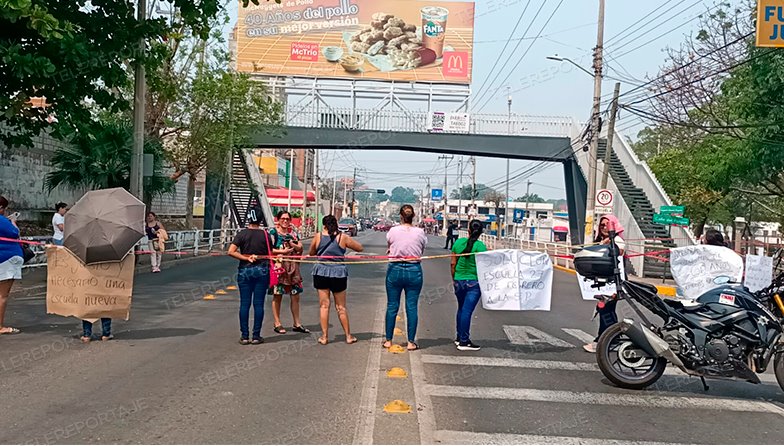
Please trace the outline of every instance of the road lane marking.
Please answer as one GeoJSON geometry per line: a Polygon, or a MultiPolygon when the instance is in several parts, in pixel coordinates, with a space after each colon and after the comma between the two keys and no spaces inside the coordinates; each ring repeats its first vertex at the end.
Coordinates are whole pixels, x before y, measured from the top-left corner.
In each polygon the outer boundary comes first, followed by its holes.
{"type": "Polygon", "coordinates": [[[772,403],[761,401],[754,401],[726,398],[702,397],[691,397],[653,392],[642,392],[633,394],[613,393],[579,392],[517,388],[426,385],[423,390],[431,396],[474,399],[487,399],[510,400],[592,405],[648,407],[679,409],[695,409],[742,412],[755,412],[776,414],[784,416],[784,409],[772,403]]]}
{"type": "Polygon", "coordinates": [[[504,325],[503,329],[510,342],[515,345],[532,346],[540,346],[544,344],[564,348],[574,348],[574,345],[544,332],[531,326],[524,326],[504,325]]]}
{"type": "MultiPolygon", "coordinates": [[[[374,436],[378,386],[380,375],[380,366],[382,350],[378,345],[382,335],[376,334],[370,342],[370,350],[360,399],[359,416],[359,422],[356,427],[353,440],[353,444],[372,444],[374,436]]],[[[386,308],[386,302],[380,298],[373,326],[374,327],[382,327],[386,308]]]]}
{"type": "Polygon", "coordinates": [[[420,438],[420,444],[424,445],[435,444],[436,422],[432,402],[428,393],[424,389],[426,385],[425,380],[425,374],[423,364],[423,358],[428,355],[422,355],[420,351],[413,351],[409,356],[410,361],[411,375],[415,397],[417,420],[419,426],[420,438]]]}
{"type": "Polygon", "coordinates": [[[558,445],[562,444],[567,445],[602,445],[606,444],[655,445],[668,444],[655,442],[588,438],[582,437],[552,436],[525,434],[488,433],[476,432],[440,430],[435,432],[435,440],[443,444],[478,444],[501,445],[531,444],[558,445]]]}
{"type": "MultiPolygon", "coordinates": [[[[535,360],[491,357],[475,356],[422,355],[422,362],[432,364],[448,365],[502,367],[533,369],[576,371],[599,372],[600,370],[596,363],[547,360],[535,360]]],[[[685,377],[690,376],[683,373],[680,369],[670,366],[665,371],[664,375],[668,376],[685,377]]],[[[778,385],[777,381],[774,375],[770,374],[760,374],[759,377],[763,383],[778,385]]],[[[731,381],[733,380],[709,380],[709,382],[731,381]]],[[[698,377],[692,377],[697,383],[698,377]]],[[[737,382],[744,383],[744,381],[738,381],[737,382]]]]}
{"type": "Polygon", "coordinates": [[[582,330],[578,329],[566,328],[562,328],[562,331],[576,338],[582,342],[587,343],[594,342],[595,336],[589,334],[582,330]]]}

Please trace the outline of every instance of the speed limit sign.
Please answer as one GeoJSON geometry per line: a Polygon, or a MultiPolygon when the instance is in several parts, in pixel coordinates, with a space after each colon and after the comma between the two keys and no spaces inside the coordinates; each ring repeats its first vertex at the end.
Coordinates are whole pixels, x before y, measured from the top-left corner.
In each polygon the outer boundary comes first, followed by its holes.
{"type": "Polygon", "coordinates": [[[612,213],[614,198],[613,194],[610,190],[602,189],[597,192],[595,199],[595,211],[598,213],[612,213]]]}

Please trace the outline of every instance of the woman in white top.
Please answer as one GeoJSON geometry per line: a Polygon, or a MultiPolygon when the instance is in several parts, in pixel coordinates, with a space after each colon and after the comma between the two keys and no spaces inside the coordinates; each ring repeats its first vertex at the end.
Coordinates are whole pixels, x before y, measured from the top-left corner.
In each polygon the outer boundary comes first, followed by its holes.
{"type": "Polygon", "coordinates": [[[424,252],[427,240],[423,230],[413,226],[414,210],[411,205],[403,205],[400,210],[401,224],[390,229],[387,235],[388,251],[390,258],[386,279],[386,288],[388,303],[386,315],[385,332],[386,337],[383,346],[387,348],[391,347],[395,324],[400,304],[401,293],[405,290],[408,350],[417,350],[418,346],[415,342],[415,338],[418,321],[418,299],[423,286],[423,275],[420,259],[424,252]]]}
{"type": "Polygon", "coordinates": [[[61,246],[63,245],[64,235],[64,216],[67,211],[67,204],[62,202],[58,202],[55,206],[56,213],[54,214],[52,219],[53,233],[53,244],[61,246]]]}

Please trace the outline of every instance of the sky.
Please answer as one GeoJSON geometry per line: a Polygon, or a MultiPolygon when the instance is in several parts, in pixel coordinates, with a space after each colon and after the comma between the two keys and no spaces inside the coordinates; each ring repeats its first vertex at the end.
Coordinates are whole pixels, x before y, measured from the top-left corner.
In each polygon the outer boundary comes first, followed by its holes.
{"type": "MultiPolygon", "coordinates": [[[[513,113],[522,114],[571,117],[582,123],[589,118],[593,92],[593,78],[567,62],[559,62],[545,59],[555,54],[572,60],[591,72],[592,50],[596,43],[598,0],[532,0],[520,19],[528,0],[476,0],[472,85],[472,113],[507,114],[507,85],[511,91],[513,113]],[[520,24],[504,52],[504,46],[519,19],[520,24]],[[540,15],[532,22],[537,11],[544,2],[540,15]],[[533,39],[541,31],[541,38],[533,39]],[[552,19],[544,26],[553,12],[552,19]]],[[[679,45],[688,34],[697,32],[698,16],[715,7],[713,0],[656,0],[650,1],[606,0],[605,17],[605,77],[602,86],[602,96],[610,96],[616,81],[621,81],[621,93],[656,76],[665,59],[665,48],[679,45]]],[[[439,161],[437,154],[391,151],[356,151],[321,152],[321,176],[351,176],[354,167],[361,168],[357,176],[372,187],[390,190],[397,185],[423,190],[426,181],[419,176],[431,176],[431,187],[442,187],[444,180],[444,160],[439,161]]],[[[532,182],[529,191],[545,198],[565,198],[561,164],[553,164],[530,177],[519,178],[510,187],[510,197],[525,195],[528,180],[532,182]]],[[[507,162],[501,159],[477,158],[477,182],[487,184],[503,182],[507,162]]],[[[625,136],[633,137],[642,125],[636,117],[621,113],[617,126],[625,136]]],[[[450,191],[458,181],[458,156],[448,166],[450,191]]],[[[511,172],[522,172],[535,162],[511,160],[511,172]]],[[[470,184],[471,169],[466,156],[463,183],[470,184]]],[[[236,10],[231,13],[236,21],[236,10]]]]}

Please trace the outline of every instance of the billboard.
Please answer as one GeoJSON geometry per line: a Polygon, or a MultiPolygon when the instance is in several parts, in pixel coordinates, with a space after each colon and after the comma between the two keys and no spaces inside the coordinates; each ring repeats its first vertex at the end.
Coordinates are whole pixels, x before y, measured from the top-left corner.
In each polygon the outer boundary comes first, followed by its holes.
{"type": "Polygon", "coordinates": [[[272,2],[243,7],[240,1],[236,34],[236,58],[238,71],[268,75],[448,83],[469,84],[471,80],[474,9],[474,2],[402,0],[284,0],[279,4],[272,2]]]}

